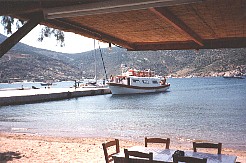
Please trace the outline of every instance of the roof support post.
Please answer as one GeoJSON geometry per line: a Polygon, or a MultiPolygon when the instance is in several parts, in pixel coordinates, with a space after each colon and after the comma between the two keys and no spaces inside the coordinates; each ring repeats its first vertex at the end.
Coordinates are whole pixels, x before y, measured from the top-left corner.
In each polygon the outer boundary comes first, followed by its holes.
{"type": "Polygon", "coordinates": [[[187,35],[188,36],[195,42],[200,46],[204,46],[202,39],[191,29],[182,21],[179,19],[174,15],[166,8],[149,8],[149,10],[153,12],[155,14],[169,23],[175,28],[181,32],[187,35]]]}
{"type": "Polygon", "coordinates": [[[41,19],[36,17],[36,18],[31,19],[19,29],[13,34],[9,37],[3,42],[0,45],[0,58],[7,52],[15,45],[25,36],[35,27],[41,22],[41,19]]]}

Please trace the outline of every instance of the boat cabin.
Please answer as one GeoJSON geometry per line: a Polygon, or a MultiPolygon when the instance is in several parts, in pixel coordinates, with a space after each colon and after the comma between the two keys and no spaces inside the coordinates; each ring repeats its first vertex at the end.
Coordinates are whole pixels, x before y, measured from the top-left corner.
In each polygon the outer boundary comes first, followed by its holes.
{"type": "Polygon", "coordinates": [[[115,77],[111,77],[111,82],[112,82],[116,83],[130,86],[145,87],[157,87],[161,85],[165,85],[165,78],[164,78],[160,76],[156,76],[154,71],[146,70],[142,71],[129,69],[128,71],[122,73],[122,75],[119,75],[115,77]]]}
{"type": "Polygon", "coordinates": [[[145,77],[155,77],[155,72],[150,70],[142,70],[144,71],[130,69],[128,71],[124,72],[122,72],[122,76],[130,76],[145,77]]]}

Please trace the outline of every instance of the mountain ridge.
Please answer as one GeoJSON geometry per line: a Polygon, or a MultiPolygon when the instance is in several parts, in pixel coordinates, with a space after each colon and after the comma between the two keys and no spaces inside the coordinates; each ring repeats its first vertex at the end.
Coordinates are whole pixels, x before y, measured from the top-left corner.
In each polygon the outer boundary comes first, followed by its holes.
{"type": "MultiPolygon", "coordinates": [[[[125,63],[128,67],[138,69],[150,69],[155,71],[157,75],[178,77],[195,76],[222,76],[226,74],[235,74],[239,73],[244,74],[246,73],[246,49],[212,49],[195,51],[197,50],[177,50],[155,51],[127,51],[126,49],[115,47],[114,46],[110,52],[107,48],[98,49],[80,53],[71,54],[56,52],[44,49],[36,48],[19,42],[0,59],[0,82],[7,82],[11,80],[46,81],[44,80],[78,80],[83,77],[90,78],[95,76],[95,72],[96,70],[99,78],[105,77],[102,59],[105,65],[106,71],[108,76],[113,75],[118,75],[120,72],[120,65],[125,63]],[[95,64],[97,69],[95,70],[95,64]]],[[[0,35],[0,42],[3,42],[6,38],[6,36],[0,35]]]]}

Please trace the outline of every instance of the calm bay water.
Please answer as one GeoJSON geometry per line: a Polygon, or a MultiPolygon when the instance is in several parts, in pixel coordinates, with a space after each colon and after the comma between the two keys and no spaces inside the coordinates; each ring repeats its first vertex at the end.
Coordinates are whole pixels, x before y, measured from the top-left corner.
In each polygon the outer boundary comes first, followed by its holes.
{"type": "MultiPolygon", "coordinates": [[[[246,79],[203,78],[191,78],[187,79],[167,79],[171,84],[169,91],[164,93],[145,94],[135,95],[104,95],[83,97],[65,100],[23,105],[9,106],[4,106],[0,107],[0,131],[24,133],[31,133],[41,135],[84,137],[114,137],[128,139],[142,140],[146,136],[166,137],[184,139],[194,139],[218,142],[222,142],[224,147],[229,147],[239,149],[246,150],[246,79]]],[[[72,82],[66,85],[71,86],[72,82]]],[[[59,82],[58,86],[62,85],[59,82]]]]}

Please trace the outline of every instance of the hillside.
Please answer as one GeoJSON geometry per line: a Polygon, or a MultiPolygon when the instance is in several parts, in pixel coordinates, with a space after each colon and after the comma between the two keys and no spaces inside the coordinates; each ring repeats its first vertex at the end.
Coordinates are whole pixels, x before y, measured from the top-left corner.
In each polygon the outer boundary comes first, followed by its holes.
{"type": "MultiPolygon", "coordinates": [[[[180,77],[192,75],[195,76],[220,76],[226,73],[237,73],[239,72],[246,73],[246,49],[226,49],[204,50],[194,51],[196,50],[176,51],[128,51],[121,48],[115,47],[110,51],[106,48],[101,50],[107,73],[107,75],[115,75],[120,73],[120,65],[125,64],[129,67],[139,69],[148,69],[155,70],[156,74],[168,76],[169,75],[180,77]]],[[[20,43],[19,43],[0,59],[0,74],[1,78],[0,82],[6,82],[10,80],[28,80],[32,81],[57,80],[77,80],[83,77],[94,77],[95,71],[95,62],[97,65],[97,74],[101,79],[104,75],[104,72],[100,50],[97,49],[95,54],[94,50],[82,53],[74,54],[70,54],[60,53],[42,49],[36,48],[20,43]]],[[[6,37],[0,34],[0,42],[2,42],[6,37]]]]}

